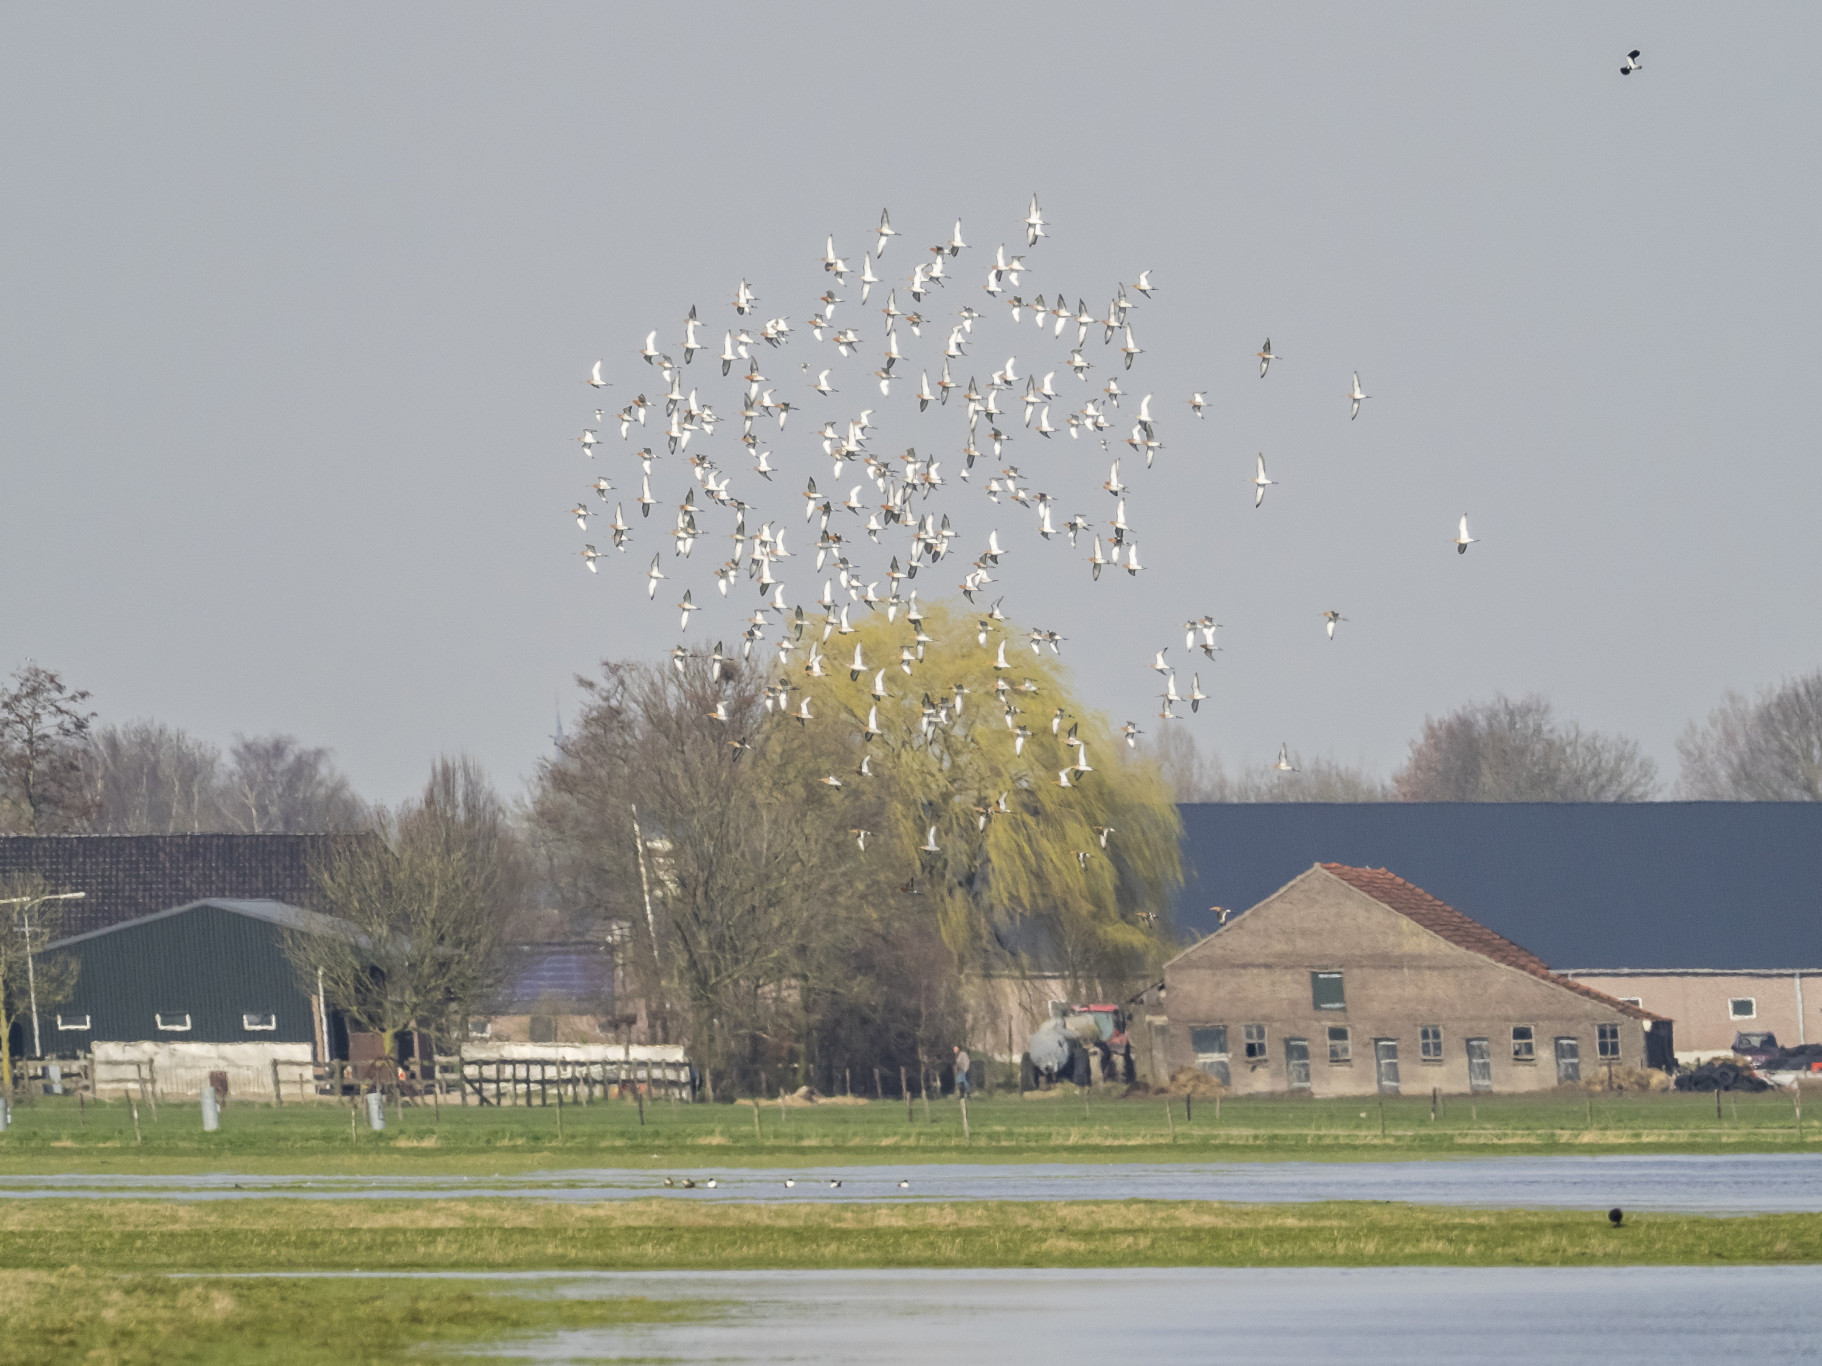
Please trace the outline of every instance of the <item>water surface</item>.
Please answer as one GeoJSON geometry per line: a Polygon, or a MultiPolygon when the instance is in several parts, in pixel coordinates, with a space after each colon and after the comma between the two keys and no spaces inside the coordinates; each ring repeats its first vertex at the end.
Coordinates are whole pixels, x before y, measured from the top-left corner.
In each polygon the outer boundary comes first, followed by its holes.
{"type": "Polygon", "coordinates": [[[1704,1366],[1747,1359],[1760,1366],[1817,1361],[1822,1355],[1822,1267],[1549,1269],[1218,1269],[628,1273],[534,1277],[560,1294],[721,1301],[698,1321],[562,1332],[511,1348],[510,1359],[551,1363],[657,1358],[684,1363],[864,1363],[869,1366],[981,1363],[1004,1366],[1131,1362],[1154,1366],[1351,1364],[1519,1366],[1704,1366]]]}
{"type": "Polygon", "coordinates": [[[1822,1154],[1497,1157],[1344,1163],[1294,1161],[1157,1164],[924,1164],[890,1167],[696,1168],[672,1173],[672,1181],[695,1180],[695,1189],[663,1185],[664,1173],[613,1169],[568,1169],[490,1177],[428,1176],[118,1175],[0,1176],[0,1199],[58,1197],[212,1200],[268,1197],[393,1199],[511,1197],[590,1202],[658,1196],[701,1201],[770,1202],[879,1202],[883,1201],[1180,1199],[1267,1203],[1360,1200],[1508,1208],[1624,1208],[1689,1213],[1822,1212],[1822,1154]]]}

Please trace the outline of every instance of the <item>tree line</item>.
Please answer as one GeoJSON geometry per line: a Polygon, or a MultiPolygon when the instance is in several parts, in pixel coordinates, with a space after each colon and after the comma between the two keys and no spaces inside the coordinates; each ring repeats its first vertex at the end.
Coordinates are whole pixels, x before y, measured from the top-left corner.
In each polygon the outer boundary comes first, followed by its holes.
{"type": "Polygon", "coordinates": [[[1262,763],[1230,773],[1216,756],[1203,753],[1185,728],[1168,728],[1149,747],[1177,800],[1204,802],[1620,802],[1662,799],[1733,801],[1822,801],[1822,670],[1769,687],[1752,699],[1730,691],[1704,721],[1690,724],[1678,739],[1679,772],[1673,784],[1661,781],[1656,763],[1630,737],[1591,730],[1559,717],[1547,699],[1537,695],[1476,701],[1425,721],[1400,768],[1387,778],[1329,757],[1292,755],[1293,772],[1262,763]]]}
{"type": "Polygon", "coordinates": [[[88,691],[71,688],[59,674],[32,662],[17,669],[0,695],[0,834],[57,834],[285,833],[363,829],[373,814],[334,763],[329,749],[304,746],[288,735],[237,736],[225,756],[217,747],[168,725],[147,719],[97,726],[88,691]]]}
{"type": "MultiPolygon", "coordinates": [[[[537,766],[524,801],[508,803],[471,759],[439,758],[420,794],[391,808],[361,800],[324,751],[282,736],[237,739],[227,754],[156,721],[98,726],[85,694],[36,664],[20,668],[0,697],[0,827],[17,833],[348,830],[314,871],[319,906],[349,927],[340,935],[294,935],[289,947],[302,979],[359,1028],[383,1035],[395,1057],[402,1031],[426,1031],[447,1047],[496,999],[515,942],[556,938],[611,944],[627,997],[599,1008],[614,1028],[687,1044],[711,1085],[739,1095],[782,1084],[828,1086],[847,1071],[932,1069],[969,1032],[970,984],[985,974],[1043,972],[1071,996],[1112,999],[1148,978],[1171,948],[1167,908],[1179,878],[1177,801],[1635,801],[1659,794],[1658,772],[1634,741],[1565,722],[1542,697],[1496,698],[1427,719],[1401,768],[1387,780],[1324,758],[1228,773],[1178,726],[1130,750],[1105,717],[1080,704],[1062,670],[1035,655],[1025,670],[1051,719],[1008,737],[988,656],[966,647],[966,624],[933,607],[918,687],[879,700],[865,677],[837,667],[794,688],[821,724],[803,724],[764,665],[730,657],[608,662],[580,684],[582,705],[571,730],[537,766]],[[1094,765],[1067,789],[1041,776],[1066,767],[1081,744],[1094,765]]],[[[1733,694],[1681,738],[1677,796],[1729,800],[1822,800],[1822,672],[1744,698],[1733,694]]],[[[0,1029],[17,1013],[22,986],[19,925],[0,916],[0,1029]]],[[[869,656],[893,657],[885,621],[855,633],[869,656]]],[[[55,936],[47,905],[33,942],[55,936]]]]}

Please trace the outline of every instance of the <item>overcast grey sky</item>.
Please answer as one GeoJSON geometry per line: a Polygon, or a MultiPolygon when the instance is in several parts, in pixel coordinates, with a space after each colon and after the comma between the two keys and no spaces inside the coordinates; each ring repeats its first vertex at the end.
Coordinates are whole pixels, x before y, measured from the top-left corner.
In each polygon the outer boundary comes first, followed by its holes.
{"type": "MultiPolygon", "coordinates": [[[[716,546],[648,605],[636,577],[662,533],[656,516],[629,557],[589,576],[567,509],[594,475],[573,441],[596,402],[581,379],[597,356],[628,387],[663,388],[633,355],[650,327],[674,343],[692,302],[719,336],[739,277],[797,323],[813,309],[826,233],[857,258],[883,204],[903,234],[884,263],[899,273],[960,216],[972,247],[928,312],[985,306],[979,268],[998,242],[1015,243],[1033,189],[1052,223],[1025,292],[1063,288],[1100,309],[1114,283],[1150,268],[1162,290],[1133,316],[1145,349],[1128,387],[1159,393],[1167,448],[1132,496],[1147,572],[1090,585],[1082,554],[1037,541],[1028,519],[951,489],[968,557],[991,526],[1015,533],[1002,587],[1020,619],[1062,629],[1085,697],[1119,721],[1156,712],[1150,655],[1203,610],[1227,624],[1195,735],[1232,762],[1292,747],[1391,769],[1424,716],[1495,691],[1541,690],[1582,723],[1634,733],[1674,776],[1674,736],[1722,694],[1817,667],[1818,164],[1815,4],[1233,5],[228,5],[10,6],[0,24],[5,297],[0,334],[0,666],[33,658],[88,688],[107,719],[154,716],[212,738],[279,729],[333,748],[365,794],[392,800],[415,788],[437,752],[469,750],[512,788],[548,744],[555,696],[604,655],[655,655],[677,641],[676,593],[708,593],[716,546]],[[1255,513],[1247,482],[1258,450],[1280,483],[1255,513]],[[1268,333],[1285,358],[1262,383],[1251,355],[1268,333]],[[1459,558],[1448,543],[1464,509],[1483,542],[1459,558]],[[1373,397],[1353,424],[1343,395],[1355,368],[1373,397]],[[1333,606],[1351,618],[1331,645],[1317,613],[1333,606]],[[1213,405],[1199,425],[1181,404],[1200,387],[1213,405]],[[1618,62],[1636,45],[1646,69],[1622,79],[1618,62]]],[[[1062,497],[1057,514],[1109,515],[1097,447],[1020,437],[1010,458],[1062,497]]],[[[803,336],[765,363],[782,392],[834,358],[803,336]]],[[[901,390],[882,409],[881,452],[927,436],[901,390]]],[[[793,393],[815,421],[859,409],[866,363],[839,402],[793,393]]],[[[810,452],[814,423],[793,421],[778,451],[810,452]]],[[[771,494],[786,507],[818,455],[771,494]]],[[[742,474],[730,424],[713,445],[742,474]]],[[[616,484],[638,468],[610,441],[616,484]]],[[[926,598],[960,575],[919,578],[926,598]]]]}

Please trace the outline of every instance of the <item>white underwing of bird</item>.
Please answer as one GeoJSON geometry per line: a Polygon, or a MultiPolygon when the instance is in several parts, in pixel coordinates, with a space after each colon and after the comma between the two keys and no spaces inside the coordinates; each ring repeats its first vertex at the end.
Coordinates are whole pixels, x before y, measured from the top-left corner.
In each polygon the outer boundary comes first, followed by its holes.
{"type": "Polygon", "coordinates": [[[1261,506],[1266,488],[1275,484],[1277,481],[1269,479],[1266,474],[1265,458],[1261,452],[1257,457],[1256,473],[1251,482],[1255,488],[1255,508],[1261,506]]]}
{"type": "Polygon", "coordinates": [[[1633,72],[1643,68],[1640,59],[1640,51],[1636,49],[1629,52],[1620,69],[1620,74],[1629,75],[1633,72]]]}
{"type": "Polygon", "coordinates": [[[1465,554],[1468,546],[1478,540],[1469,534],[1467,514],[1463,513],[1460,518],[1457,535],[1453,543],[1456,547],[1458,554],[1465,554]]]}
{"type": "Polygon", "coordinates": [[[1327,639],[1334,640],[1336,627],[1338,623],[1347,619],[1336,610],[1325,610],[1321,614],[1325,620],[1327,639]]]}
{"type": "Polygon", "coordinates": [[[1260,377],[1264,378],[1272,361],[1280,358],[1273,352],[1270,338],[1267,337],[1261,349],[1256,355],[1260,362],[1260,377]]]}
{"type": "Polygon", "coordinates": [[[1281,744],[1279,756],[1272,766],[1273,769],[1284,772],[1297,772],[1288,754],[1288,743],[1281,744]]]}
{"type": "Polygon", "coordinates": [[[1360,403],[1370,397],[1362,389],[1358,372],[1353,372],[1353,377],[1351,390],[1348,396],[1352,405],[1351,416],[1350,420],[1357,419],[1360,408],[1360,403]]]}

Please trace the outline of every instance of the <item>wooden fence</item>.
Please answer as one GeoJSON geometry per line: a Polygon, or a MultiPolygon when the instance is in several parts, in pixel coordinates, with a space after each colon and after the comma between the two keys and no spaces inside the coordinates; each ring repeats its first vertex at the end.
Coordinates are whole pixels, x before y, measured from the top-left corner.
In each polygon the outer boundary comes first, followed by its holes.
{"type": "Polygon", "coordinates": [[[466,1059],[441,1056],[435,1060],[437,1075],[455,1082],[463,1105],[473,1102],[485,1106],[550,1105],[555,1095],[559,1103],[586,1104],[620,1097],[667,1098],[688,1103],[694,1098],[688,1062],[608,1061],[584,1061],[558,1057],[547,1059],[466,1059]]]}

